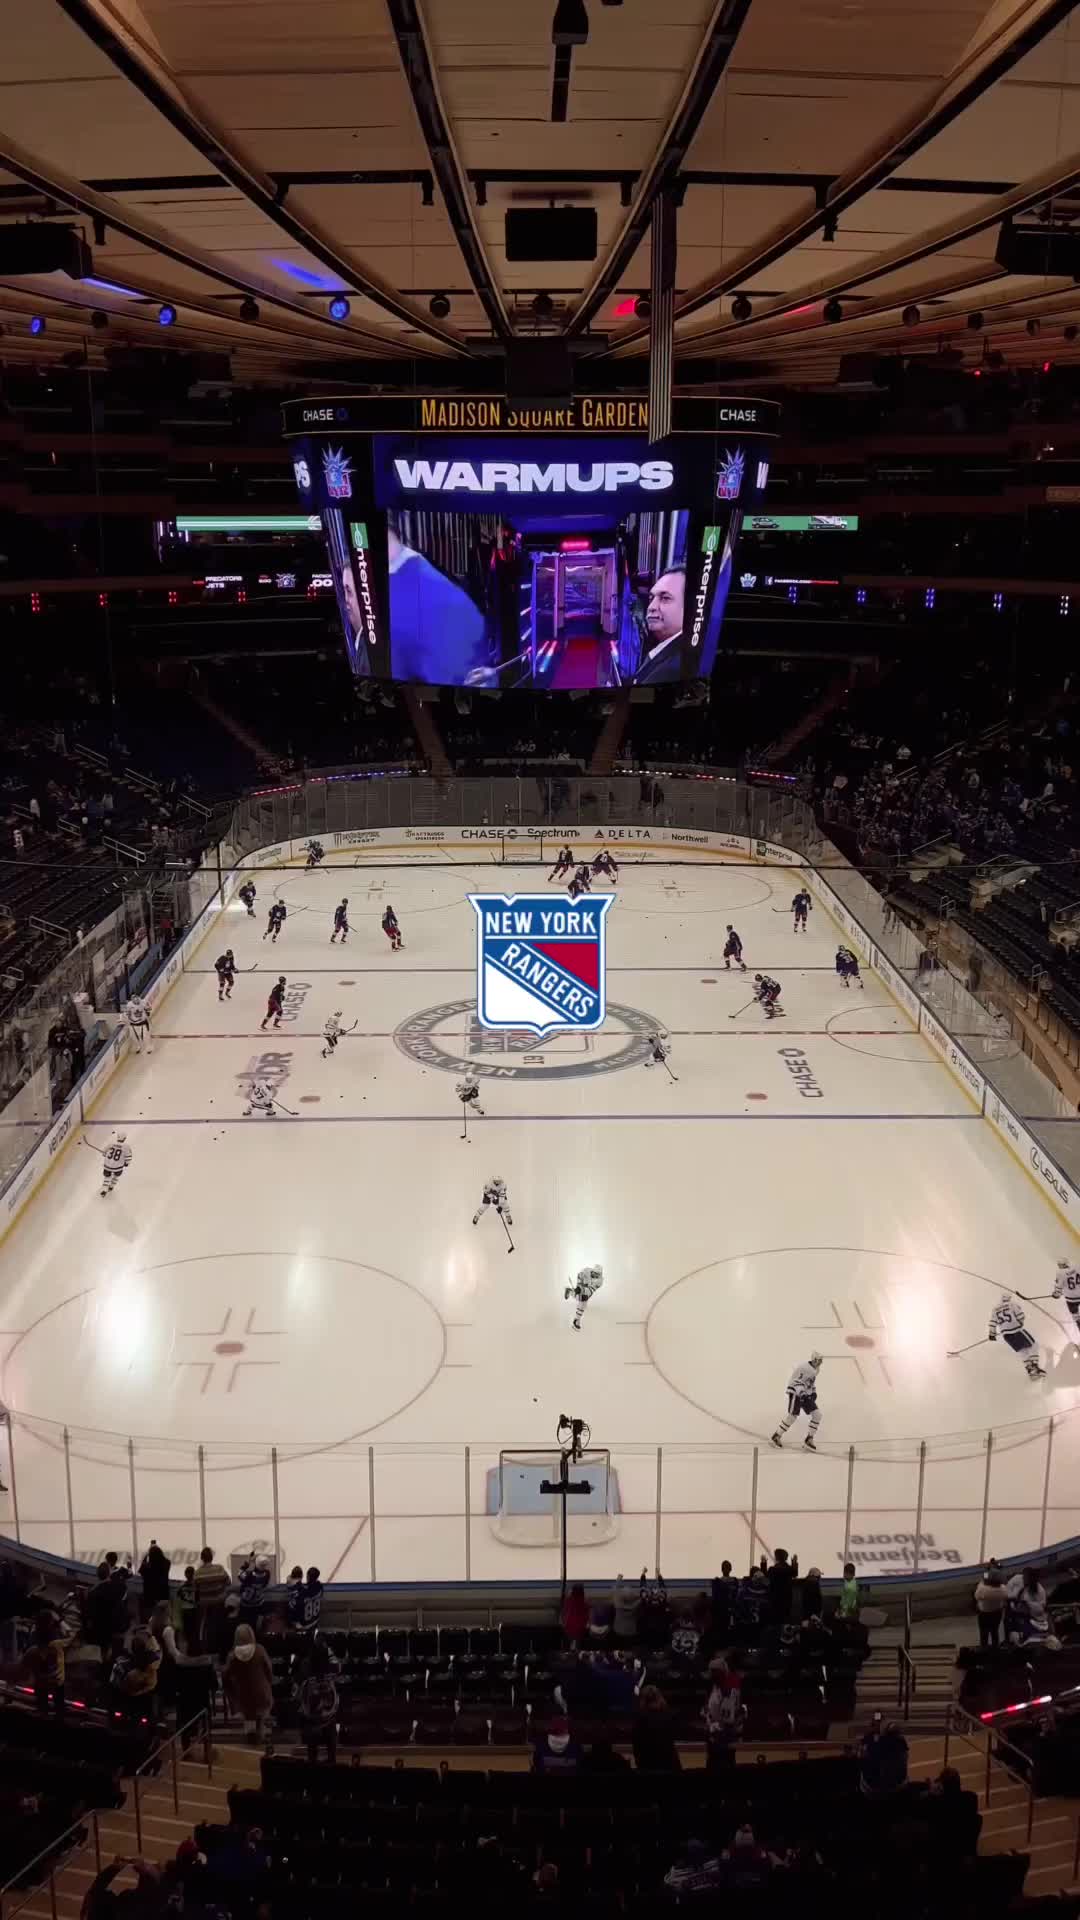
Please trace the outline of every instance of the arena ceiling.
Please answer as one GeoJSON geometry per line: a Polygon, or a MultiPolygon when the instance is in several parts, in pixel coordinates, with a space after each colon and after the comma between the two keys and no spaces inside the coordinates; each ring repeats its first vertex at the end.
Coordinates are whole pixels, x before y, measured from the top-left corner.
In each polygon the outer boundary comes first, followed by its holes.
{"type": "Polygon", "coordinates": [[[0,356],[18,363],[85,347],[92,362],[119,345],[163,345],[158,308],[176,308],[170,346],[230,353],[237,377],[274,381],[387,363],[477,360],[518,333],[565,332],[618,379],[617,362],[645,352],[648,326],[632,310],[650,284],[648,209],[661,189],[679,201],[675,312],[680,384],[719,379],[726,384],[833,385],[845,355],[1000,350],[1010,364],[1080,357],[1063,330],[1080,319],[1080,290],[1071,279],[1006,273],[994,263],[1002,219],[1071,225],[1080,220],[1080,24],[1072,0],[660,0],[193,0],[7,0],[0,93],[0,223],[74,221],[92,248],[95,284],[62,275],[0,278],[0,356]],[[557,204],[596,208],[600,251],[592,263],[513,264],[503,248],[506,209],[557,204]],[[334,292],[348,296],[349,317],[337,323],[327,309],[334,292]],[[734,295],[749,297],[750,319],[733,319],[734,295]],[[45,334],[30,336],[30,315],[45,316],[45,334]],[[533,313],[535,295],[550,295],[550,313],[533,313]],[[574,44],[552,45],[556,22],[574,44]]]}

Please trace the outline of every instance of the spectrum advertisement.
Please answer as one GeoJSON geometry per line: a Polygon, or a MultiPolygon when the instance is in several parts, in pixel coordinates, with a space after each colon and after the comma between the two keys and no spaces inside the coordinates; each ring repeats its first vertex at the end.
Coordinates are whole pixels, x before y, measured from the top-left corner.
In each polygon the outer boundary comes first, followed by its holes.
{"type": "Polygon", "coordinates": [[[650,444],[644,434],[366,433],[320,423],[291,438],[291,456],[301,505],[321,519],[350,662],[358,676],[459,686],[563,690],[661,684],[708,676],[715,660],[744,513],[761,507],[768,476],[768,442],[760,430],[674,435],[650,444]]]}

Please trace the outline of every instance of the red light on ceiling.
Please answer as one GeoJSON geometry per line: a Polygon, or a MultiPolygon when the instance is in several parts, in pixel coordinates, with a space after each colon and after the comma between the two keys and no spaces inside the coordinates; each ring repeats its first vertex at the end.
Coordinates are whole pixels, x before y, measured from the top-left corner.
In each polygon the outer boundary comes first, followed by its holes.
{"type": "Polygon", "coordinates": [[[560,541],[560,551],[564,553],[592,552],[591,541],[587,538],[568,538],[560,541]]]}
{"type": "Polygon", "coordinates": [[[1042,362],[1042,371],[1044,375],[1051,371],[1053,363],[1049,360],[1042,362]]]}
{"type": "Polygon", "coordinates": [[[635,312],[636,296],[628,296],[617,303],[613,310],[613,318],[633,317],[635,312]]]}
{"type": "Polygon", "coordinates": [[[792,317],[803,314],[809,313],[815,311],[814,306],[811,304],[800,306],[792,310],[792,317]]]}

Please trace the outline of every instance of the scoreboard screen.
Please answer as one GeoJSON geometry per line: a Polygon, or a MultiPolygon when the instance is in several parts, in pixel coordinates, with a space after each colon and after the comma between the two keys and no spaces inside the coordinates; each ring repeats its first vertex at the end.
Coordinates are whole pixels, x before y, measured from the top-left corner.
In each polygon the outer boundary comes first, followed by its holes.
{"type": "Polygon", "coordinates": [[[720,429],[675,433],[653,444],[641,433],[521,431],[508,408],[505,425],[489,431],[504,402],[483,402],[484,433],[437,430],[403,414],[417,402],[398,402],[385,432],[369,430],[374,403],[290,403],[285,414],[301,505],[321,520],[350,663],[357,676],[458,686],[568,690],[668,683],[707,676],[716,656],[744,513],[761,505],[768,477],[768,438],[776,432],[775,408],[766,402],[727,402],[739,418],[720,429]]]}

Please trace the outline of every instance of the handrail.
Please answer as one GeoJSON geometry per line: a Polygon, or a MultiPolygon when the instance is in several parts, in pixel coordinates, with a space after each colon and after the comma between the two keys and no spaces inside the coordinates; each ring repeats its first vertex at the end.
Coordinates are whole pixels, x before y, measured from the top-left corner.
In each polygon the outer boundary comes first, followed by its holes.
{"type": "MultiPolygon", "coordinates": [[[[1027,1771],[1026,1778],[1015,1783],[1026,1785],[1028,1797],[1028,1817],[1026,1839],[1030,1843],[1034,1824],[1035,1796],[1034,1776],[1035,1772],[1032,1757],[995,1734],[994,1728],[978,1721],[963,1708],[954,1703],[947,1720],[943,1764],[947,1765],[950,1731],[975,1747],[976,1743],[972,1733],[984,1735],[986,1744],[985,1758],[984,1805],[989,1808],[991,1800],[991,1781],[993,1760],[1002,1753],[1013,1754],[1027,1771]],[[967,1732],[959,1722],[966,1722],[972,1732],[967,1732]]],[[[1015,1766],[1010,1768],[1007,1761],[998,1761],[1011,1778],[1015,1778],[1015,1766]]]]}
{"type": "Polygon", "coordinates": [[[902,1710],[905,1721],[909,1719],[911,1701],[917,1690],[917,1667],[906,1646],[897,1646],[898,1664],[898,1676],[897,1709],[902,1710]]]}
{"type": "MultiPolygon", "coordinates": [[[[75,1822],[29,1861],[21,1866],[13,1877],[0,1887],[0,1920],[12,1920],[32,1901],[40,1896],[40,1881],[24,1890],[24,1896],[14,1908],[5,1907],[5,1895],[28,1875],[38,1863],[52,1855],[53,1863],[49,1870],[48,1881],[52,1913],[56,1915],[55,1880],[58,1850],[68,1838],[81,1830],[84,1835],[76,1851],[81,1852],[90,1842],[85,1833],[88,1822],[91,1826],[97,1869],[100,1873],[102,1859],[99,1820],[99,1810],[95,1808],[75,1822]]],[[[73,1856],[68,1854],[60,1864],[66,1868],[73,1856]]]]}
{"type": "Polygon", "coordinates": [[[212,1779],[213,1763],[213,1752],[211,1736],[211,1713],[208,1707],[199,1709],[183,1727],[178,1727],[169,1739],[158,1743],[153,1751],[132,1776],[134,1813],[138,1849],[142,1852],[142,1814],[139,1781],[146,1768],[153,1767],[158,1772],[165,1749],[171,1749],[171,1771],[174,1814],[179,1815],[179,1794],[177,1745],[181,1738],[200,1722],[205,1722],[203,1735],[204,1753],[208,1779],[212,1779]]]}

